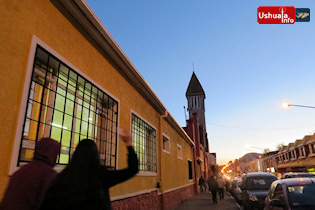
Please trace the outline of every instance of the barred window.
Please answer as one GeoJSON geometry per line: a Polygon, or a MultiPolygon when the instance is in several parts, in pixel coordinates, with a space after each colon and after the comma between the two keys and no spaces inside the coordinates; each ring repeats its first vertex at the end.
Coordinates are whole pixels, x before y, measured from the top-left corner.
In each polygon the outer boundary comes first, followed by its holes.
{"type": "Polygon", "coordinates": [[[140,170],[145,171],[157,172],[157,164],[156,143],[156,130],[149,125],[138,117],[136,115],[132,114],[132,139],[134,148],[138,157],[140,166],[139,165],[140,170]]]}
{"type": "Polygon", "coordinates": [[[37,140],[43,137],[50,137],[61,143],[61,153],[57,159],[57,164],[63,165],[68,163],[79,141],[87,138],[94,140],[98,147],[101,161],[102,164],[112,168],[116,168],[117,133],[118,103],[112,98],[79,74],[41,47],[37,46],[30,86],[26,111],[25,116],[22,140],[19,153],[18,165],[22,162],[27,162],[32,160],[37,140]]]}

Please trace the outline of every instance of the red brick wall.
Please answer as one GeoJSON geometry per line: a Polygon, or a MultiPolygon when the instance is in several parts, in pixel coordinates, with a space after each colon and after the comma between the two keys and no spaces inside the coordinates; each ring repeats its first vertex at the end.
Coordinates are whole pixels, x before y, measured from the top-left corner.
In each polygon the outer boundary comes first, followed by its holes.
{"type": "Polygon", "coordinates": [[[183,201],[191,197],[195,194],[194,185],[189,185],[189,186],[178,189],[161,195],[161,199],[164,205],[164,209],[170,209],[175,206],[179,204],[183,201]]]}
{"type": "Polygon", "coordinates": [[[153,210],[170,209],[175,206],[179,204],[183,201],[191,197],[195,194],[194,189],[194,185],[190,185],[190,186],[185,187],[160,195],[159,196],[157,191],[155,191],[124,199],[120,200],[117,200],[112,202],[112,206],[113,210],[153,210]],[[162,207],[164,203],[164,208],[162,208],[162,207]]]}
{"type": "Polygon", "coordinates": [[[157,191],[153,191],[153,192],[143,194],[129,198],[124,199],[115,201],[112,202],[112,209],[115,210],[157,210],[162,209],[161,205],[161,201],[157,191]]]}

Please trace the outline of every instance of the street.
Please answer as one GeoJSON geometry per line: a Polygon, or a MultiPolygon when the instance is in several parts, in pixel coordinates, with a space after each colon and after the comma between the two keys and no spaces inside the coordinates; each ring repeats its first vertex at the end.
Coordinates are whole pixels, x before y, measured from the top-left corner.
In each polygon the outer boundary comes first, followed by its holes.
{"type": "Polygon", "coordinates": [[[206,192],[203,193],[199,194],[198,194],[187,200],[182,203],[171,210],[201,210],[205,209],[226,210],[237,210],[241,209],[240,207],[232,197],[227,193],[225,193],[225,196],[223,200],[220,200],[218,196],[218,203],[213,205],[212,201],[212,197],[210,193],[206,192]]]}

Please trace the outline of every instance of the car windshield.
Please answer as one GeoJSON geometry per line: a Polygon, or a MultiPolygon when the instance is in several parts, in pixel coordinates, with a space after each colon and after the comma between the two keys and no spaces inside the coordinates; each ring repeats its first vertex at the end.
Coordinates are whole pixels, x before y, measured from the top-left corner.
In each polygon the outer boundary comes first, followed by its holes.
{"type": "Polygon", "coordinates": [[[295,178],[293,177],[314,177],[314,175],[312,174],[293,174],[289,177],[295,178]]]}
{"type": "Polygon", "coordinates": [[[262,177],[264,176],[260,176],[258,177],[251,177],[247,178],[246,185],[246,189],[251,190],[268,190],[270,186],[273,181],[277,180],[277,178],[276,177],[268,176],[262,177]]]}
{"type": "Polygon", "coordinates": [[[293,207],[315,207],[315,201],[314,197],[315,191],[315,184],[310,184],[306,185],[294,186],[290,186],[289,185],[288,190],[290,205],[293,207]]]}

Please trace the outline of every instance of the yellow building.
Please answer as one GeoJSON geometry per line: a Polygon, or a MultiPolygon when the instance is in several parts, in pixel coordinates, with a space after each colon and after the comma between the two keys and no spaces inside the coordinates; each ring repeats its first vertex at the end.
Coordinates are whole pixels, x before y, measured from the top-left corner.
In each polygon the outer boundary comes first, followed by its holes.
{"type": "Polygon", "coordinates": [[[1,90],[0,101],[1,120],[0,145],[0,199],[2,197],[10,177],[19,167],[32,159],[36,142],[39,138],[49,136],[61,142],[62,150],[57,162],[56,170],[62,170],[68,163],[80,139],[89,138],[94,140],[98,146],[102,164],[117,169],[126,167],[126,149],[117,133],[119,127],[129,128],[132,132],[133,143],[140,162],[140,172],[134,178],[111,189],[111,198],[114,209],[132,207],[143,209],[150,209],[168,208],[193,195],[195,182],[193,149],[194,144],[186,133],[168,112],[157,96],[92,11],[84,0],[41,0],[13,1],[7,0],[1,3],[0,10],[2,15],[0,39],[1,90]]]}
{"type": "Polygon", "coordinates": [[[290,143],[286,146],[283,146],[278,153],[277,157],[276,158],[277,163],[276,168],[277,166],[277,171],[281,173],[292,172],[310,172],[315,173],[315,134],[311,135],[305,135],[303,139],[299,139],[294,142],[295,143],[290,143]]]}

